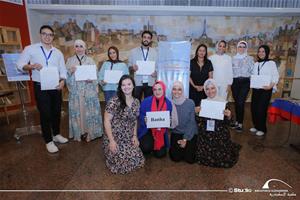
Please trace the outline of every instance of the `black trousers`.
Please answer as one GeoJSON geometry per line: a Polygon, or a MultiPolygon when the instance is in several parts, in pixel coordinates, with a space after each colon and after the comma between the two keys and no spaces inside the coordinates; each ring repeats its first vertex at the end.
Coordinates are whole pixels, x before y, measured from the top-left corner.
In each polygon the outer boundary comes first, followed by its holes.
{"type": "Polygon", "coordinates": [[[153,153],[154,156],[158,158],[166,157],[167,151],[166,147],[163,147],[159,150],[154,150],[154,139],[152,135],[151,130],[149,130],[142,138],[141,137],[139,141],[140,143],[140,147],[142,151],[144,154],[148,154],[153,153]]]}
{"type": "Polygon", "coordinates": [[[267,112],[269,104],[272,94],[272,88],[271,90],[257,89],[253,89],[252,92],[251,105],[251,109],[252,119],[254,127],[255,128],[259,131],[265,132],[266,134],[267,130],[266,124],[267,118],[267,112]]]}
{"type": "Polygon", "coordinates": [[[191,164],[194,163],[195,163],[195,155],[196,149],[197,135],[196,135],[189,141],[187,141],[185,148],[181,148],[177,142],[182,139],[183,139],[183,135],[181,134],[179,134],[171,133],[171,146],[169,151],[169,155],[172,161],[178,162],[182,160],[183,160],[191,164]]]}
{"type": "Polygon", "coordinates": [[[151,86],[148,86],[148,83],[143,83],[143,86],[136,86],[135,89],[135,94],[137,98],[141,101],[143,95],[144,93],[144,98],[149,97],[147,96],[151,96],[153,95],[152,88],[151,86]]]}
{"type": "Polygon", "coordinates": [[[48,143],[52,141],[52,135],[54,136],[60,133],[60,121],[61,113],[62,95],[62,91],[60,90],[46,90],[42,91],[40,83],[36,82],[34,82],[34,89],[35,97],[40,116],[40,120],[42,132],[43,137],[46,143],[48,143]]]}
{"type": "Polygon", "coordinates": [[[242,124],[244,119],[244,112],[245,102],[247,98],[250,88],[250,78],[234,78],[233,81],[233,83],[231,87],[232,93],[235,103],[235,107],[236,121],[240,124],[242,124]]]}

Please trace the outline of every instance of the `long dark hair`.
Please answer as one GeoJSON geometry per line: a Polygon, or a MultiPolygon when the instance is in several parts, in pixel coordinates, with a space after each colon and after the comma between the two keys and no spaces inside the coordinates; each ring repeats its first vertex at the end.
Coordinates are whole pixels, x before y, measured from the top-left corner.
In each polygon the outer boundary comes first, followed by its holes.
{"type": "Polygon", "coordinates": [[[200,44],[197,48],[195,52],[194,60],[197,61],[198,61],[198,57],[197,53],[200,48],[203,47],[204,47],[206,52],[204,58],[204,64],[207,60],[207,46],[204,44],[200,44]]]}
{"type": "Polygon", "coordinates": [[[132,96],[135,97],[135,82],[133,78],[129,75],[123,75],[120,79],[118,85],[117,91],[117,95],[120,101],[120,107],[122,111],[124,110],[127,105],[126,104],[126,99],[125,95],[122,90],[121,85],[122,87],[122,82],[127,79],[130,79],[132,81],[133,87],[132,96]]]}
{"type": "Polygon", "coordinates": [[[123,61],[119,60],[119,51],[117,47],[113,46],[112,46],[108,48],[107,55],[109,59],[108,60],[108,61],[114,63],[121,62],[123,61]],[[109,54],[109,51],[112,49],[116,52],[117,56],[116,60],[112,60],[109,54]]]}
{"type": "Polygon", "coordinates": [[[269,58],[270,50],[269,46],[265,45],[260,45],[262,46],[259,46],[257,53],[257,58],[258,62],[263,62],[271,60],[269,58]],[[265,54],[266,54],[264,59],[259,58],[258,54],[259,50],[260,49],[263,48],[265,50],[265,54]]]}

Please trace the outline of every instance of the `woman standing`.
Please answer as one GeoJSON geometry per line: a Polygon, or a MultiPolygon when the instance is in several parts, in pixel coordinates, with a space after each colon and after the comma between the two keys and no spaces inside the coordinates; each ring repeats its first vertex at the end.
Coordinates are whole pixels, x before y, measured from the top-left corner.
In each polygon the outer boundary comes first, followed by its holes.
{"type": "Polygon", "coordinates": [[[197,47],[194,58],[191,60],[190,65],[190,85],[189,98],[193,100],[195,104],[195,105],[199,106],[200,104],[201,99],[205,99],[206,97],[203,87],[204,82],[209,78],[213,78],[213,66],[211,62],[207,57],[207,46],[203,44],[201,44],[197,47]]]}
{"type": "Polygon", "coordinates": [[[223,40],[222,40],[217,43],[216,48],[216,54],[213,55],[209,57],[213,65],[214,69],[213,79],[215,80],[218,88],[219,94],[219,96],[223,98],[223,100],[227,100],[228,92],[232,83],[233,79],[232,64],[232,60],[230,56],[225,53],[226,51],[226,47],[227,43],[223,40]]]}
{"type": "Polygon", "coordinates": [[[172,112],[177,114],[172,115],[172,119],[178,122],[175,127],[171,131],[171,143],[169,153],[171,160],[177,162],[183,160],[191,164],[195,162],[195,156],[197,136],[197,125],[195,119],[195,105],[193,101],[184,97],[184,88],[182,82],[174,81],[172,89],[172,102],[176,105],[172,112]]]}
{"type": "Polygon", "coordinates": [[[231,87],[232,93],[235,103],[235,108],[236,120],[233,124],[233,129],[234,127],[237,132],[242,132],[243,128],[244,112],[245,102],[247,98],[249,90],[250,90],[250,78],[254,65],[253,57],[249,56],[247,53],[248,45],[246,41],[240,41],[237,45],[237,53],[233,58],[233,83],[231,87]]]}
{"type": "Polygon", "coordinates": [[[255,75],[265,75],[270,76],[271,81],[269,86],[265,86],[261,89],[257,89],[253,88],[252,91],[251,106],[252,120],[254,127],[249,130],[254,133],[258,136],[263,136],[267,131],[266,123],[267,117],[267,111],[272,94],[273,89],[276,90],[276,84],[278,83],[279,77],[278,71],[275,62],[269,59],[270,49],[267,45],[261,45],[258,49],[257,56],[258,60],[255,64],[252,74],[255,75]]]}
{"type": "Polygon", "coordinates": [[[107,53],[109,59],[103,63],[103,64],[98,74],[99,85],[100,84],[101,85],[104,92],[105,102],[108,103],[108,102],[112,97],[116,95],[117,87],[119,85],[111,83],[106,83],[104,80],[104,75],[106,70],[117,70],[122,71],[122,75],[129,74],[128,68],[126,64],[120,60],[119,59],[119,52],[117,48],[118,47],[110,46],[107,53]]]}
{"type": "Polygon", "coordinates": [[[172,102],[165,97],[166,89],[165,84],[161,81],[156,81],[153,87],[153,96],[148,97],[143,100],[141,104],[140,110],[139,123],[138,136],[140,143],[140,147],[144,154],[148,154],[153,152],[155,157],[160,158],[166,156],[167,152],[167,148],[169,147],[168,130],[167,128],[154,128],[148,129],[146,123],[147,119],[146,118],[146,112],[167,111],[172,112],[172,102]]]}
{"type": "Polygon", "coordinates": [[[138,168],[143,167],[145,159],[144,160],[143,154],[139,146],[139,142],[137,136],[137,119],[139,114],[139,110],[140,104],[138,99],[133,96],[134,92],[135,84],[133,79],[128,75],[123,75],[120,80],[118,85],[117,92],[117,96],[112,97],[106,106],[104,116],[105,133],[103,140],[104,152],[106,159],[106,165],[112,173],[118,173],[123,174],[128,173],[138,168]]]}
{"type": "MultiPolygon", "coordinates": [[[[196,157],[197,163],[212,167],[229,168],[233,166],[237,163],[241,146],[231,141],[230,136],[230,132],[228,127],[230,122],[231,114],[230,110],[226,108],[224,112],[224,120],[209,119],[207,118],[197,116],[196,120],[198,121],[198,131],[199,129],[197,144],[196,157]]],[[[208,79],[204,84],[204,89],[207,96],[207,100],[216,101],[221,101],[224,99],[218,96],[218,88],[216,82],[212,79],[208,79]]],[[[196,112],[198,112],[202,109],[200,107],[196,108],[196,112]]]]}
{"type": "Polygon", "coordinates": [[[96,80],[80,81],[75,81],[75,76],[76,66],[83,65],[96,65],[92,58],[89,57],[85,54],[86,46],[85,42],[81,40],[76,40],[74,44],[75,51],[75,55],[69,58],[68,59],[66,65],[68,71],[67,76],[67,85],[69,92],[69,137],[77,141],[81,141],[81,138],[86,140],[87,142],[102,136],[103,132],[103,127],[101,114],[101,110],[98,95],[98,84],[96,80]]]}

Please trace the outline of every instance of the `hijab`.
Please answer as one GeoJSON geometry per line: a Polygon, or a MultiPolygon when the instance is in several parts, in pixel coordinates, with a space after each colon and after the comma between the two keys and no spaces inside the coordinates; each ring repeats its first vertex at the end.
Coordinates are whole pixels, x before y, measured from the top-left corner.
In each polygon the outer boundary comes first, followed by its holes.
{"type": "MultiPolygon", "coordinates": [[[[155,85],[159,84],[162,88],[163,92],[163,94],[161,97],[157,98],[157,97],[153,95],[152,100],[151,107],[151,111],[167,111],[167,106],[165,94],[166,94],[166,85],[161,81],[156,81],[152,88],[153,91],[155,86],[155,85]]],[[[166,131],[166,128],[151,128],[151,130],[154,140],[154,150],[160,150],[164,145],[164,135],[166,131]]]]}
{"type": "Polygon", "coordinates": [[[216,48],[216,54],[218,55],[222,55],[220,54],[219,53],[218,47],[220,43],[224,43],[225,45],[225,50],[223,54],[222,54],[223,56],[226,52],[226,48],[227,44],[225,40],[222,40],[218,41],[215,48],[216,48]]]}
{"type": "Polygon", "coordinates": [[[210,78],[208,79],[204,82],[204,91],[206,95],[208,100],[219,101],[224,101],[222,97],[218,96],[218,88],[215,80],[210,78]],[[207,87],[209,86],[211,85],[215,86],[216,90],[216,94],[215,97],[211,98],[207,95],[207,87]]]}
{"type": "Polygon", "coordinates": [[[258,51],[261,47],[262,48],[265,50],[265,54],[266,54],[264,59],[260,59],[257,54],[258,63],[259,62],[265,62],[271,60],[269,58],[270,50],[269,46],[265,45],[261,45],[260,47],[259,45],[258,51]]]}
{"type": "Polygon", "coordinates": [[[86,51],[86,44],[83,40],[79,39],[78,39],[76,40],[75,40],[74,44],[74,48],[79,45],[80,47],[80,45],[83,46],[83,47],[86,51]]]}
{"type": "Polygon", "coordinates": [[[238,48],[241,44],[245,45],[246,49],[245,47],[245,50],[243,54],[239,54],[238,51],[237,52],[235,56],[232,58],[237,59],[244,59],[248,54],[247,55],[248,46],[247,42],[242,40],[243,41],[238,42],[237,46],[237,50],[238,49],[238,48]]]}

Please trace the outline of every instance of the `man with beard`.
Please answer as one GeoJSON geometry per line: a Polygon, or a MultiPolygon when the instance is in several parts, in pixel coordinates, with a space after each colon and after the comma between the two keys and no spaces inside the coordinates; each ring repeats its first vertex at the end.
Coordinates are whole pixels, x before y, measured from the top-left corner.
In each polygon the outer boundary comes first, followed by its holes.
{"type": "Polygon", "coordinates": [[[156,62],[157,60],[157,53],[155,48],[150,47],[152,42],[152,34],[151,32],[146,30],[147,31],[143,31],[142,35],[142,39],[141,46],[135,48],[131,50],[129,58],[129,68],[133,73],[134,71],[134,77],[136,85],[135,92],[137,98],[141,101],[143,93],[145,98],[152,95],[152,87],[156,80],[156,71],[154,72],[150,75],[137,75],[135,72],[139,69],[137,68],[141,67],[136,64],[137,61],[152,61],[156,62]]]}

